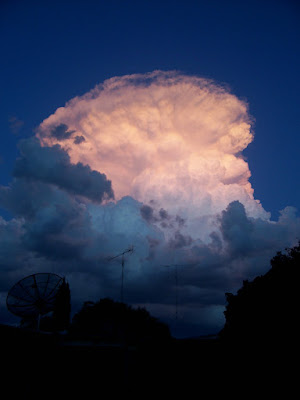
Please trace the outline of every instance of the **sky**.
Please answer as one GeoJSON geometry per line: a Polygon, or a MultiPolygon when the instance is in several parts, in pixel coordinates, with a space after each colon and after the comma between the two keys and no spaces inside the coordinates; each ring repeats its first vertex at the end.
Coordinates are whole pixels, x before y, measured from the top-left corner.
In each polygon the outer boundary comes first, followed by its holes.
{"type": "Polygon", "coordinates": [[[6,310],[5,301],[8,290],[18,280],[31,273],[54,272],[65,276],[70,284],[74,313],[85,301],[108,297],[120,300],[120,263],[108,259],[134,244],[134,253],[126,256],[124,290],[126,301],[133,306],[145,306],[151,313],[169,324],[174,334],[181,337],[215,333],[224,325],[225,292],[236,292],[245,280],[264,273],[270,268],[270,260],[277,252],[295,244],[300,236],[299,203],[299,133],[300,7],[297,1],[127,1],[2,1],[0,5],[1,96],[0,119],[1,136],[0,163],[0,315],[2,322],[13,323],[18,320],[6,310]]]}

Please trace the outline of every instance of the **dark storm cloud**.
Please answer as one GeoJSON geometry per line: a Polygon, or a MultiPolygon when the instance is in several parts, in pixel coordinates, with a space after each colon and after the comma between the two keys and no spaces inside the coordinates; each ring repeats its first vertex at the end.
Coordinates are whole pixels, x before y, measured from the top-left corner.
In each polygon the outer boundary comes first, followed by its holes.
{"type": "Polygon", "coordinates": [[[141,214],[141,215],[145,220],[149,222],[153,222],[157,220],[156,219],[154,216],[154,212],[153,208],[148,205],[143,205],[140,210],[141,214]]]}
{"type": "Polygon", "coordinates": [[[31,219],[37,212],[40,208],[45,207],[55,201],[56,198],[60,197],[59,202],[63,200],[64,195],[62,191],[56,190],[51,186],[42,182],[32,181],[34,180],[16,179],[8,186],[0,186],[0,206],[11,212],[14,216],[27,218],[31,219]]]}
{"type": "Polygon", "coordinates": [[[230,251],[236,254],[242,255],[248,252],[251,245],[251,235],[254,228],[253,223],[250,219],[247,218],[244,206],[238,201],[233,201],[235,202],[230,203],[226,210],[223,211],[220,220],[220,226],[222,234],[224,239],[229,245],[230,251]]]}
{"type": "Polygon", "coordinates": [[[282,243],[286,243],[286,247],[289,243],[293,243],[299,236],[300,220],[297,214],[297,210],[293,207],[287,207],[280,212],[280,216],[277,222],[257,218],[247,217],[244,206],[240,202],[236,201],[229,204],[227,208],[221,214],[219,218],[220,233],[226,246],[227,251],[230,256],[236,258],[245,257],[256,254],[257,255],[263,253],[276,246],[282,249],[282,243]]]}
{"type": "Polygon", "coordinates": [[[50,134],[51,136],[55,138],[59,141],[63,141],[70,138],[75,131],[76,130],[72,130],[68,131],[68,127],[67,125],[62,123],[55,127],[51,129],[50,134]]]}
{"type": "MultiPolygon", "coordinates": [[[[23,209],[23,216],[16,220],[8,221],[2,220],[0,226],[0,258],[2,290],[8,290],[11,283],[29,273],[48,270],[67,276],[71,286],[75,308],[80,307],[83,301],[108,296],[119,300],[120,284],[120,263],[116,259],[114,263],[108,263],[104,255],[116,255],[130,243],[135,243],[135,253],[126,259],[125,268],[125,300],[133,305],[145,305],[151,312],[172,324],[174,313],[176,291],[178,298],[178,313],[177,328],[184,329],[194,326],[195,330],[215,332],[222,327],[225,292],[237,290],[243,281],[259,271],[264,273],[269,267],[269,261],[276,251],[289,243],[293,235],[286,234],[291,226],[291,217],[294,221],[294,233],[300,233],[299,224],[290,209],[283,213],[280,221],[274,225],[265,221],[248,218],[242,205],[234,201],[220,214],[218,222],[220,229],[211,235],[211,242],[205,243],[190,240],[183,232],[175,231],[170,245],[156,227],[141,215],[142,205],[130,197],[125,198],[114,204],[103,206],[91,203],[85,205],[68,193],[48,184],[48,203],[42,194],[47,185],[38,181],[32,181],[29,186],[16,181],[27,181],[19,177],[11,186],[10,198],[21,217],[23,209]],[[22,193],[26,200],[21,209],[17,204],[17,199],[22,193]],[[241,252],[241,240],[251,243],[241,252]],[[242,240],[240,236],[243,230],[247,231],[242,240]],[[176,287],[175,267],[178,263],[176,287]],[[164,268],[164,264],[169,264],[170,268],[164,268]]],[[[145,207],[146,215],[151,217],[151,210],[145,207]]]]}
{"type": "MultiPolygon", "coordinates": [[[[66,262],[73,262],[76,258],[80,259],[81,252],[88,247],[92,230],[90,224],[90,219],[83,204],[79,202],[67,192],[61,190],[54,186],[37,181],[28,181],[19,178],[14,180],[10,187],[0,187],[0,206],[8,210],[14,215],[18,216],[18,219],[5,222],[2,228],[10,241],[6,241],[6,251],[11,251],[9,258],[12,265],[8,268],[22,270],[25,264],[15,256],[19,247],[20,253],[30,259],[30,264],[37,267],[39,259],[46,261],[56,260],[60,269],[66,262]]],[[[0,254],[4,255],[3,249],[0,254]]]]}
{"type": "Polygon", "coordinates": [[[184,247],[189,246],[192,244],[193,240],[189,235],[184,235],[182,234],[178,231],[176,231],[173,238],[170,241],[170,246],[173,248],[180,248],[184,247]]]}
{"type": "Polygon", "coordinates": [[[84,136],[80,135],[81,136],[76,136],[74,140],[74,144],[81,144],[81,143],[86,141],[84,136]]]}
{"type": "Polygon", "coordinates": [[[161,219],[170,219],[170,217],[167,212],[167,211],[162,208],[161,208],[159,212],[159,215],[161,219]]]}
{"type": "MultiPolygon", "coordinates": [[[[141,208],[141,214],[144,219],[150,223],[158,223],[161,228],[165,229],[169,229],[173,230],[175,225],[177,225],[178,234],[180,229],[184,226],[184,219],[178,216],[175,217],[169,214],[168,211],[161,207],[158,211],[155,207],[155,202],[150,202],[154,207],[144,204],[141,208]]],[[[173,240],[178,241],[176,238],[173,240]]]]}
{"type": "Polygon", "coordinates": [[[69,201],[61,202],[58,201],[51,204],[38,210],[34,219],[24,224],[24,234],[23,238],[24,244],[28,250],[33,251],[48,258],[60,261],[66,259],[70,260],[79,258],[82,251],[89,246],[90,234],[91,231],[90,222],[83,208],[76,202],[69,198],[69,201]]]}
{"type": "Polygon", "coordinates": [[[184,225],[185,221],[183,218],[177,215],[175,220],[179,227],[182,227],[184,225]]]}
{"type": "Polygon", "coordinates": [[[106,175],[92,170],[89,166],[79,163],[75,164],[71,164],[69,155],[58,145],[51,147],[41,147],[37,139],[33,138],[21,141],[19,146],[21,154],[21,158],[17,159],[13,173],[15,177],[32,179],[47,183],[53,184],[75,195],[79,195],[84,196],[94,201],[100,202],[104,199],[114,198],[114,194],[111,185],[111,181],[107,180],[106,175]]]}
{"type": "Polygon", "coordinates": [[[15,219],[9,222],[6,221],[0,217],[0,269],[1,273],[0,286],[0,292],[7,279],[7,272],[21,267],[16,264],[16,260],[23,260],[24,247],[22,245],[22,222],[15,219]]]}
{"type": "MultiPolygon", "coordinates": [[[[102,297],[111,297],[119,301],[120,292],[121,260],[108,261],[109,256],[115,256],[132,244],[135,252],[125,258],[125,301],[134,306],[142,305],[155,315],[170,323],[174,322],[176,292],[178,297],[178,319],[175,325],[183,331],[188,328],[211,334],[221,329],[224,321],[225,292],[233,292],[240,288],[244,279],[250,279],[269,270],[269,261],[278,251],[290,246],[295,238],[300,236],[300,222],[295,209],[289,207],[283,210],[278,221],[274,222],[248,216],[243,205],[237,201],[230,203],[227,208],[214,218],[214,229],[205,243],[195,236],[191,237],[188,228],[189,221],[178,215],[174,216],[166,209],[141,203],[129,196],[104,205],[90,200],[95,198],[95,193],[104,193],[103,176],[98,172],[90,184],[91,169],[80,164],[72,165],[68,156],[59,145],[51,147],[41,147],[34,138],[20,143],[21,158],[16,161],[14,179],[8,187],[0,186],[0,205],[16,217],[7,222],[0,217],[0,298],[4,299],[9,288],[18,280],[29,274],[43,271],[54,272],[67,277],[72,291],[73,312],[86,300],[97,300],[102,297]],[[93,188],[83,187],[86,180],[93,188]],[[175,274],[178,265],[176,280],[175,274]]],[[[4,305],[0,305],[1,321],[10,319],[4,305]]]]}

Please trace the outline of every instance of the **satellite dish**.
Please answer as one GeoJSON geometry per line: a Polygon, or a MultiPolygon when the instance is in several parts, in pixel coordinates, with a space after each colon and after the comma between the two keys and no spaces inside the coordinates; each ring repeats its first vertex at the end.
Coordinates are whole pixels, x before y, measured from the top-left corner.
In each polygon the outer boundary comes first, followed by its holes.
{"type": "Polygon", "coordinates": [[[57,292],[64,278],[52,273],[38,273],[36,274],[30,275],[22,279],[11,288],[7,295],[6,304],[9,311],[22,318],[38,318],[41,316],[46,314],[54,309],[54,305],[57,292]]]}

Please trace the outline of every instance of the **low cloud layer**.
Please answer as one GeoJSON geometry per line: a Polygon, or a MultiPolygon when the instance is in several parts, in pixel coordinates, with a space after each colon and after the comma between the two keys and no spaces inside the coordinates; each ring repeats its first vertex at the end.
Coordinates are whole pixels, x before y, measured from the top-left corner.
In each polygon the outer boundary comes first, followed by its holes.
{"type": "Polygon", "coordinates": [[[244,281],[266,272],[270,267],[269,261],[278,251],[295,244],[300,236],[300,221],[294,207],[286,207],[277,221],[272,221],[254,196],[249,180],[250,173],[247,164],[239,154],[253,138],[246,105],[234,96],[215,84],[202,79],[169,73],[156,72],[148,75],[138,75],[114,78],[97,87],[87,95],[72,100],[41,124],[38,135],[43,145],[35,137],[19,142],[20,156],[16,161],[13,180],[9,186],[0,186],[0,207],[10,212],[13,218],[9,220],[0,219],[0,316],[2,321],[11,321],[11,317],[5,307],[5,298],[8,290],[16,281],[31,273],[42,272],[53,272],[66,276],[71,288],[74,312],[86,301],[108,296],[120,300],[121,270],[120,259],[108,260],[134,244],[134,253],[125,258],[124,300],[132,305],[145,305],[150,312],[166,321],[177,335],[193,335],[216,332],[224,326],[225,292],[235,292],[244,281]],[[178,297],[177,321],[175,304],[178,297]]]}

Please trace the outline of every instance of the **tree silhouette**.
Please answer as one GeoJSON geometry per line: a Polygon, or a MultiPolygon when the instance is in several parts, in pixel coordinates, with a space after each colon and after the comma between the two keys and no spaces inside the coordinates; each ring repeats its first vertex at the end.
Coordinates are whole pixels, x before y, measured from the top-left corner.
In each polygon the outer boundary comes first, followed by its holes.
{"type": "Polygon", "coordinates": [[[93,335],[102,340],[116,342],[126,341],[128,343],[139,343],[148,340],[162,340],[170,338],[169,328],[157,319],[151,316],[147,310],[143,308],[139,308],[135,309],[123,303],[114,301],[108,298],[104,298],[95,303],[93,302],[85,302],[82,308],[73,318],[71,328],[71,333],[79,335],[93,335]]]}
{"type": "Polygon", "coordinates": [[[62,283],[60,286],[56,295],[54,306],[53,315],[53,329],[57,331],[68,330],[70,323],[71,300],[69,284],[65,281],[65,277],[62,283]]]}
{"type": "Polygon", "coordinates": [[[221,339],[227,339],[235,341],[250,341],[258,343],[270,341],[271,339],[281,341],[285,339],[291,340],[296,339],[298,320],[297,322],[298,310],[298,293],[300,258],[300,241],[296,247],[286,249],[286,253],[278,252],[275,257],[271,260],[271,269],[264,275],[256,277],[252,282],[245,280],[241,289],[240,288],[235,296],[231,293],[226,293],[227,304],[225,312],[226,322],[224,327],[219,335],[221,339]]]}

